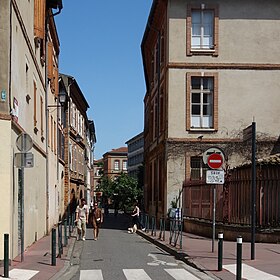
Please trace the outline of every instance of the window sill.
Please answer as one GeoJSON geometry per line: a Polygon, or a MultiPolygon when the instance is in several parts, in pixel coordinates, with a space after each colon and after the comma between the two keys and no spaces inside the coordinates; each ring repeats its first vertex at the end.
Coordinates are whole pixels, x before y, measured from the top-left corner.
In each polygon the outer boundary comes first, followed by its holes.
{"type": "Polygon", "coordinates": [[[202,132],[200,131],[209,132],[216,132],[217,130],[213,128],[190,128],[189,131],[194,132],[202,132]]]}
{"type": "Polygon", "coordinates": [[[216,50],[214,49],[191,49],[189,55],[189,56],[196,55],[213,55],[218,56],[218,54],[216,50]]]}

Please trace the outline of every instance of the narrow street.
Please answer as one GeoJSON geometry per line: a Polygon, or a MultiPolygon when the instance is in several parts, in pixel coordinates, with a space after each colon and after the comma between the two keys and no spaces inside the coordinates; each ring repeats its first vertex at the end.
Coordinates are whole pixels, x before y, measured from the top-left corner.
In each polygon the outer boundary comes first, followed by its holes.
{"type": "Polygon", "coordinates": [[[94,280],[109,280],[113,279],[120,280],[126,279],[130,280],[134,279],[145,280],[175,280],[186,279],[190,280],[203,279],[211,279],[207,275],[188,266],[184,263],[175,259],[175,258],[136,234],[130,234],[126,231],[130,223],[130,217],[120,213],[116,218],[113,213],[103,219],[105,220],[101,230],[99,239],[94,242],[92,228],[87,229],[86,241],[76,241],[74,252],[74,257],[72,265],[72,276],[65,275],[68,279],[77,280],[85,280],[89,279],[94,280]]]}

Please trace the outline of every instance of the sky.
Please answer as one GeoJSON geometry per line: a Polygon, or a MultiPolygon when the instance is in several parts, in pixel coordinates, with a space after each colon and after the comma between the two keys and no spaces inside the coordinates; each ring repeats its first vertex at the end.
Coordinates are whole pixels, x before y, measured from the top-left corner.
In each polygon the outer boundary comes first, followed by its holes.
{"type": "Polygon", "coordinates": [[[73,76],[76,80],[90,107],[87,112],[88,118],[94,121],[97,141],[95,145],[94,154],[95,159],[101,159],[103,154],[113,149],[126,146],[125,142],[143,131],[144,125],[144,98],[146,90],[141,51],[141,43],[152,3],[152,0],[86,0],[80,1],[64,0],[62,12],[55,17],[56,25],[60,43],[59,68],[61,73],[73,76]]]}

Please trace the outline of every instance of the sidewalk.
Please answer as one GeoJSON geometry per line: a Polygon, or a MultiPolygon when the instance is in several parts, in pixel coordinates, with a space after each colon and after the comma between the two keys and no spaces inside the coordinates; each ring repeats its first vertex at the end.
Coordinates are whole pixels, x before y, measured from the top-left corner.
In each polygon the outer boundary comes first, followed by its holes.
{"type": "MultiPolygon", "coordinates": [[[[218,240],[215,241],[215,249],[212,254],[212,239],[202,237],[187,233],[183,233],[182,242],[182,249],[180,250],[178,246],[176,247],[169,245],[169,231],[165,231],[165,241],[159,240],[159,232],[157,232],[156,236],[152,236],[150,231],[149,233],[138,230],[137,233],[146,239],[152,242],[188,264],[206,273],[214,279],[234,280],[236,279],[235,272],[236,271],[235,266],[227,266],[236,264],[236,242],[223,241],[223,270],[218,272],[218,240]],[[231,269],[232,273],[227,270],[231,269]]],[[[255,260],[251,260],[251,243],[242,243],[242,278],[255,280],[259,279],[266,280],[273,280],[280,279],[280,244],[255,243],[255,260]]]]}
{"type": "MultiPolygon", "coordinates": [[[[144,238],[155,244],[186,263],[204,272],[214,279],[235,280],[235,268],[227,265],[236,265],[236,242],[223,241],[223,263],[224,269],[218,272],[218,258],[217,239],[215,242],[215,250],[212,254],[212,240],[207,238],[183,232],[182,249],[169,245],[169,231],[165,231],[165,241],[159,240],[159,230],[155,236],[151,236],[151,232],[145,232],[138,230],[137,233],[144,238]],[[228,271],[232,268],[232,272],[228,271]]],[[[19,280],[25,279],[39,280],[60,279],[62,275],[66,275],[67,269],[71,267],[70,260],[73,255],[73,250],[76,238],[74,231],[69,239],[67,247],[63,247],[63,254],[60,258],[56,258],[56,266],[51,266],[51,235],[45,236],[27,249],[24,254],[24,262],[13,260],[9,268],[9,273],[10,279],[19,280]],[[14,273],[19,270],[18,276],[14,273]]],[[[243,243],[242,248],[242,253],[243,265],[248,265],[242,271],[243,279],[258,280],[280,280],[280,244],[255,243],[256,260],[250,260],[251,248],[251,243],[243,243]],[[249,267],[253,276],[249,277],[247,271],[244,270],[249,267]],[[251,271],[254,267],[258,271],[251,271]]],[[[4,274],[4,270],[1,266],[0,275],[4,274]]],[[[0,277],[2,280],[7,278],[0,277]]]]}
{"type": "MultiPolygon", "coordinates": [[[[15,259],[11,263],[9,267],[9,278],[4,278],[4,267],[0,267],[0,279],[10,279],[19,280],[23,279],[42,280],[46,280],[51,279],[69,265],[70,260],[75,242],[76,238],[73,232],[72,235],[68,240],[68,245],[65,247],[63,247],[63,253],[60,259],[58,256],[56,259],[56,266],[52,266],[51,255],[51,234],[48,235],[42,238],[25,250],[24,255],[24,261],[20,263],[20,256],[15,259]]],[[[56,248],[58,253],[58,246],[56,243],[56,248]]]]}

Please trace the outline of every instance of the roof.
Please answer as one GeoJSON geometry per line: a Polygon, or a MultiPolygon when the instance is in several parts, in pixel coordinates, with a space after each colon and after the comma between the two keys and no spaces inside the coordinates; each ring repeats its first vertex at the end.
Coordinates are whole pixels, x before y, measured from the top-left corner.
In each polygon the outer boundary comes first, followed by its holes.
{"type": "Polygon", "coordinates": [[[144,132],[140,132],[140,133],[133,137],[127,141],[126,140],[126,144],[130,144],[129,143],[134,141],[135,140],[139,138],[143,138],[144,134],[144,132]]]}
{"type": "Polygon", "coordinates": [[[113,155],[111,154],[115,155],[118,154],[118,155],[122,154],[120,155],[127,155],[128,151],[128,148],[126,147],[119,147],[121,148],[112,149],[111,151],[107,152],[102,156],[105,157],[105,155],[113,155]]]}

